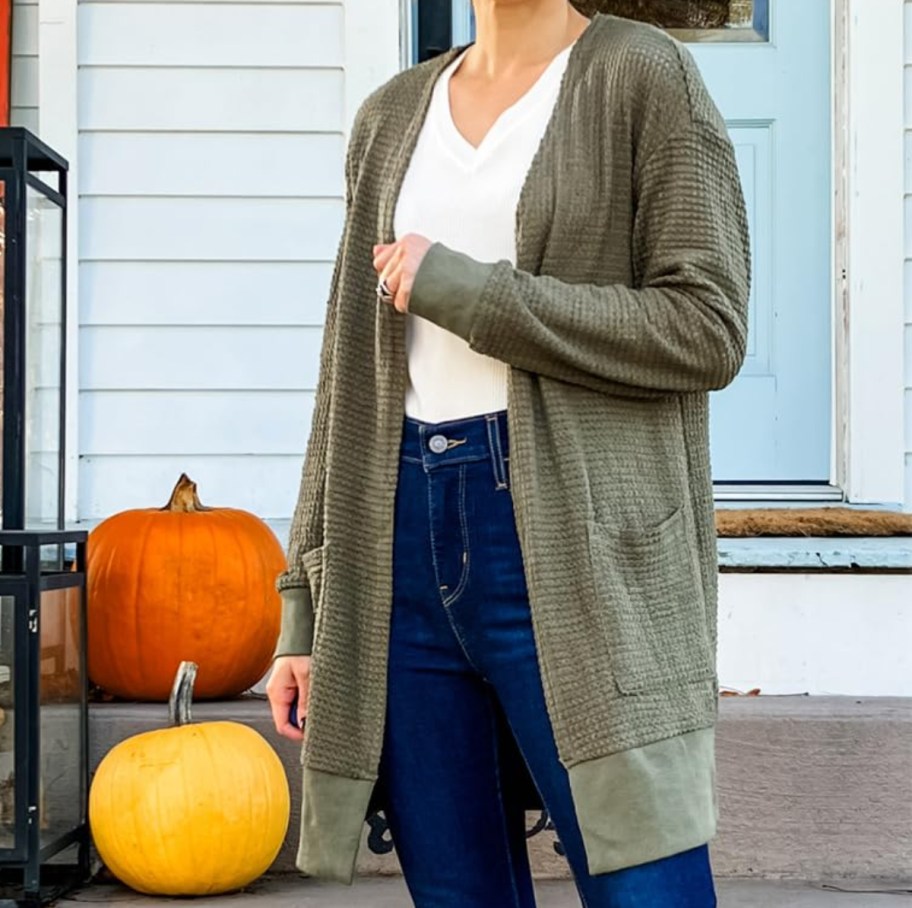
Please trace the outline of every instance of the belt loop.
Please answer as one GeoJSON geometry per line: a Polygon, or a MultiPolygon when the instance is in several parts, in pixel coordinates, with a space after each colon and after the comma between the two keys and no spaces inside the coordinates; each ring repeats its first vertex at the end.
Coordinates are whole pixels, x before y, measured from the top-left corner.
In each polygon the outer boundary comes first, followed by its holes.
{"type": "Polygon", "coordinates": [[[500,465],[501,475],[503,476],[504,488],[509,488],[507,458],[503,452],[502,439],[507,440],[505,419],[504,415],[498,414],[496,425],[496,434],[495,438],[497,446],[498,460],[500,465]]]}
{"type": "Polygon", "coordinates": [[[486,425],[490,452],[495,481],[495,489],[499,490],[508,488],[506,465],[503,457],[499,431],[498,418],[496,413],[486,414],[486,425]]]}

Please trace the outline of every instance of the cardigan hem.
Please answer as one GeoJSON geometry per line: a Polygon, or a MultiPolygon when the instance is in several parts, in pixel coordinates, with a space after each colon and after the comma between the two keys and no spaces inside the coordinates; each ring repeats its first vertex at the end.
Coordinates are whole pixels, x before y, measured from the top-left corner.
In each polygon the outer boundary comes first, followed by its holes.
{"type": "Polygon", "coordinates": [[[298,847],[295,864],[300,871],[310,876],[352,885],[354,879],[363,826],[375,780],[342,776],[311,768],[305,764],[303,768],[302,787],[302,804],[298,847]]]}
{"type": "Polygon", "coordinates": [[[579,763],[569,768],[568,772],[590,874],[600,874],[659,859],[697,846],[710,840],[716,833],[718,818],[714,745],[716,727],[711,726],[681,734],[639,747],[579,763]]]}
{"type": "MultiPolygon", "coordinates": [[[[715,726],[709,726],[571,766],[567,771],[590,874],[611,872],[679,853],[709,841],[716,833],[718,817],[715,759],[715,726]]],[[[362,836],[376,780],[341,776],[303,765],[302,808],[296,867],[309,876],[353,884],[362,836]]]]}

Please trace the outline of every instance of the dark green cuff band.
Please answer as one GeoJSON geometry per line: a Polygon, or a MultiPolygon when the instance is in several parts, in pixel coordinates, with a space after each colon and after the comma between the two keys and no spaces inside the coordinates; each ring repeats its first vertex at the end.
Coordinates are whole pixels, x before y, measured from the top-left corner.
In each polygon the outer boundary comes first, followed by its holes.
{"type": "Polygon", "coordinates": [[[314,627],[314,614],[310,589],[306,587],[289,587],[281,591],[282,603],[282,621],[280,633],[273,655],[273,659],[285,655],[310,655],[312,651],[314,627]]]}
{"type": "Polygon", "coordinates": [[[419,265],[409,299],[408,309],[410,313],[420,316],[457,335],[469,342],[473,323],[480,307],[482,292],[496,264],[479,262],[467,255],[453,250],[439,242],[435,242],[430,247],[419,265]]]}

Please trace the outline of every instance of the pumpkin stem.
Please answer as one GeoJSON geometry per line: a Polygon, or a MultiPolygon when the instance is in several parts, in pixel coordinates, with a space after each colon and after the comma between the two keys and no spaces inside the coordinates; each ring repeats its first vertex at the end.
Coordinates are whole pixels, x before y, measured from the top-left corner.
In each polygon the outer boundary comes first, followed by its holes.
{"type": "Polygon", "coordinates": [[[172,726],[186,725],[192,723],[191,710],[193,688],[199,666],[191,661],[182,661],[178,668],[169,701],[169,718],[172,726]]]}
{"type": "Polygon", "coordinates": [[[215,509],[203,505],[198,497],[196,483],[190,480],[186,473],[182,473],[175,486],[168,503],[160,510],[168,510],[172,512],[182,512],[189,513],[201,511],[210,511],[215,509]]]}

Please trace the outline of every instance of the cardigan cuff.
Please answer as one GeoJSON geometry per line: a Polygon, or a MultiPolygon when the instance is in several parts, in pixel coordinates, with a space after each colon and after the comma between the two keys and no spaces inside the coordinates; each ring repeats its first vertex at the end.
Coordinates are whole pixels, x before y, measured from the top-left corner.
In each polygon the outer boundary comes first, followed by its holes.
{"type": "Polygon", "coordinates": [[[408,312],[426,319],[470,342],[472,326],[480,310],[483,290],[497,263],[481,263],[463,253],[453,250],[439,242],[435,242],[429,248],[418,267],[409,297],[408,312]]]}
{"type": "Polygon", "coordinates": [[[282,605],[282,613],[281,628],[272,659],[287,655],[311,655],[313,642],[314,626],[314,614],[310,589],[306,587],[288,587],[281,591],[282,605]]]}

